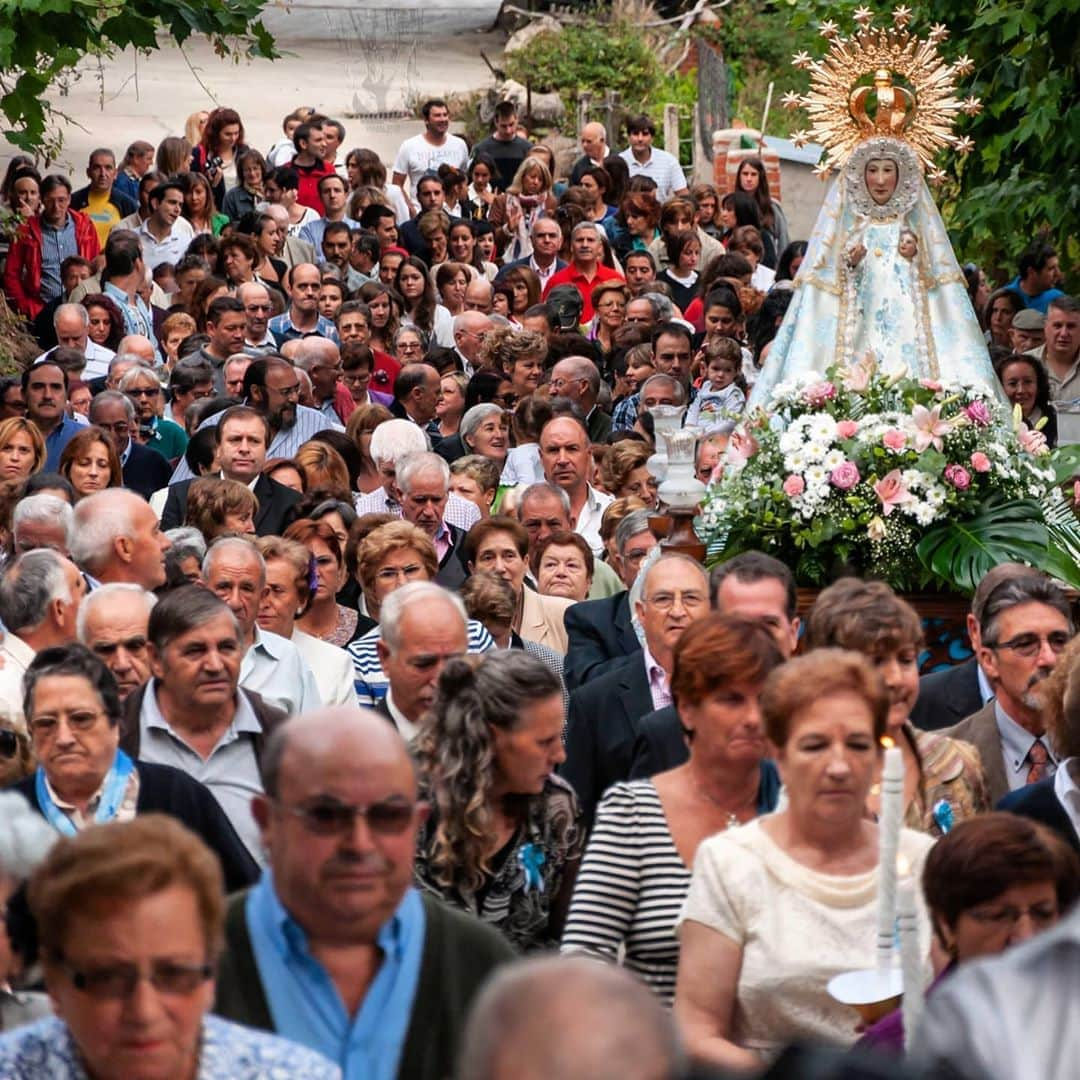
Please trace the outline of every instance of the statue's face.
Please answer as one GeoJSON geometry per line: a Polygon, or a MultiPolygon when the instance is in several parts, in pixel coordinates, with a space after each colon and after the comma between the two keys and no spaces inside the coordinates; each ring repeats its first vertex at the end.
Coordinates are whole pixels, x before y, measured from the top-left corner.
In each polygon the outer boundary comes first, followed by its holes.
{"type": "Polygon", "coordinates": [[[885,204],[892,196],[897,186],[899,176],[897,164],[892,160],[881,158],[873,158],[867,163],[865,171],[865,182],[872,199],[879,205],[885,204]]]}

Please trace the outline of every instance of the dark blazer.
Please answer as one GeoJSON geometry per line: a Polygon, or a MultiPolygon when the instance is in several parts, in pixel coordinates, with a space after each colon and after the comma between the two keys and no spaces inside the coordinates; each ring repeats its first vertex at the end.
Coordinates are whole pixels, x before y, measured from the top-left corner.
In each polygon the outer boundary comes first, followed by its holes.
{"type": "Polygon", "coordinates": [[[559,770],[560,775],[573,786],[590,827],[599,800],[610,785],[629,779],[634,746],[642,717],[654,711],[641,649],[635,654],[625,658],[619,666],[599,677],[595,677],[571,693],[565,746],[567,758],[559,770]]]}
{"type": "Polygon", "coordinates": [[[941,735],[966,741],[974,745],[979,752],[988,787],[991,804],[995,804],[1010,792],[1002,748],[995,715],[995,702],[992,701],[959,723],[940,731],[941,735]]]}
{"type": "MultiPolygon", "coordinates": [[[[396,1075],[403,1080],[442,1080],[454,1073],[467,1014],[476,995],[495,969],[516,959],[511,945],[496,931],[473,916],[455,910],[427,894],[421,894],[426,922],[418,980],[396,1075]]],[[[265,1031],[274,1031],[273,1021],[255,958],[245,915],[246,892],[230,898],[225,921],[225,948],[218,967],[213,1011],[226,1019],[265,1031]]],[[[336,1047],[323,1049],[332,1060],[336,1058],[336,1047]]]]}
{"type": "Polygon", "coordinates": [[[588,418],[587,427],[591,442],[595,444],[605,443],[612,430],[612,418],[610,414],[596,405],[588,418]]]}
{"type": "MultiPolygon", "coordinates": [[[[163,764],[135,762],[140,782],[135,814],[163,813],[175,818],[199,836],[219,857],[228,892],[248,887],[259,878],[259,869],[211,792],[203,785],[183,771],[163,764]]],[[[13,785],[38,813],[43,812],[36,795],[34,774],[13,785]]]]}
{"type": "MultiPolygon", "coordinates": [[[[120,728],[120,746],[132,759],[138,759],[140,750],[141,734],[139,719],[141,709],[148,683],[129,695],[124,704],[120,728]]],[[[262,751],[267,737],[273,730],[287,719],[285,711],[269,704],[256,692],[239,688],[238,692],[244,694],[252,708],[262,729],[262,734],[253,737],[253,746],[256,762],[260,764],[262,751]]]]}
{"type": "Polygon", "coordinates": [[[629,779],[644,779],[684,764],[688,760],[689,750],[685,741],[677,711],[673,705],[651,712],[641,719],[633,749],[630,775],[629,779]]]}
{"type": "Polygon", "coordinates": [[[464,583],[469,576],[464,557],[464,551],[465,531],[456,526],[446,523],[451,539],[451,545],[442,559],[435,579],[436,583],[452,591],[456,592],[464,583]]]}
{"type": "Polygon", "coordinates": [[[173,470],[168,461],[159,453],[131,440],[129,456],[122,469],[123,486],[137,493],[147,500],[158,490],[167,486],[173,470]]]}
{"type": "Polygon", "coordinates": [[[605,673],[627,656],[639,649],[640,645],[632,625],[628,591],[623,591],[615,596],[580,602],[568,608],[563,616],[568,638],[568,649],[564,674],[568,688],[572,691],[589,679],[605,673]]]}
{"type": "MultiPolygon", "coordinates": [[[[528,267],[531,255],[524,258],[516,260],[504,265],[497,273],[495,278],[495,282],[502,280],[509,271],[518,267],[528,267]]],[[[555,272],[561,271],[567,267],[568,263],[560,259],[556,258],[555,267],[555,272]]]]}
{"type": "Polygon", "coordinates": [[[1055,777],[1049,776],[1040,781],[1011,792],[997,803],[996,808],[1030,818],[1051,828],[1076,851],[1080,854],[1080,839],[1070,818],[1054,791],[1055,777]]]}
{"type": "Polygon", "coordinates": [[[450,464],[460,458],[470,453],[459,433],[450,436],[441,438],[436,441],[433,437],[433,452],[437,454],[450,464]]]}
{"type": "Polygon", "coordinates": [[[983,706],[978,677],[978,663],[973,658],[962,664],[923,676],[919,684],[919,695],[910,719],[914,726],[925,731],[936,731],[953,725],[979,711],[983,706]]]}
{"type": "MultiPolygon", "coordinates": [[[[295,507],[302,497],[300,493],[261,474],[254,485],[253,492],[259,502],[254,524],[258,536],[281,535],[295,517],[295,507]]],[[[171,529],[183,525],[186,514],[186,505],[189,487],[193,481],[189,479],[169,486],[168,496],[162,513],[161,524],[162,529],[171,529]]]]}

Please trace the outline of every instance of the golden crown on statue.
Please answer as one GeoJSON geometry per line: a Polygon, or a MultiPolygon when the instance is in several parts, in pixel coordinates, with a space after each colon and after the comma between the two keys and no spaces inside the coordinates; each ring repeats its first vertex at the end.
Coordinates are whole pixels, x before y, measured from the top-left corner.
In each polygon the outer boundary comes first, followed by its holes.
{"type": "Polygon", "coordinates": [[[912,11],[903,5],[892,10],[892,26],[874,27],[872,11],[862,6],[853,14],[858,29],[849,37],[843,37],[834,21],[822,22],[819,33],[831,44],[828,53],[818,61],[804,51],[793,56],[794,67],[810,71],[811,85],[806,95],[790,92],[783,97],[783,105],[790,109],[805,107],[811,126],[792,134],[797,147],[813,140],[826,148],[815,170],[824,180],[832,169],[841,167],[858,145],[868,138],[888,136],[909,142],[930,180],[938,183],[945,175],[933,160],[940,148],[948,146],[964,156],[975,146],[969,137],[956,135],[952,129],[959,114],[976,115],[982,104],[974,95],[961,99],[956,96],[957,80],[972,73],[974,66],[966,55],[950,63],[942,57],[937,47],[949,36],[946,26],[936,23],[924,39],[907,30],[912,11]]]}

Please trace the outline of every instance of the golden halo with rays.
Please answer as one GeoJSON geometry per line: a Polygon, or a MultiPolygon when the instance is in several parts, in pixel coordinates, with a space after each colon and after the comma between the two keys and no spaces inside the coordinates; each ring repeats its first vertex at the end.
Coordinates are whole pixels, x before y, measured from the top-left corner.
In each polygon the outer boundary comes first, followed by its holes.
{"type": "Polygon", "coordinates": [[[963,155],[973,148],[972,140],[952,133],[958,114],[975,115],[982,107],[974,95],[962,100],[956,96],[957,80],[974,70],[966,55],[951,63],[942,57],[937,47],[949,34],[944,25],[936,24],[924,40],[906,29],[912,15],[906,6],[894,9],[892,27],[873,27],[866,7],[857,12],[857,30],[849,37],[840,36],[834,23],[823,24],[820,31],[830,45],[827,55],[816,61],[803,51],[793,58],[794,67],[810,71],[811,84],[807,94],[787,93],[782,101],[786,109],[805,107],[811,126],[797,133],[797,145],[813,140],[826,147],[815,171],[824,178],[834,168],[841,167],[861,141],[887,134],[910,143],[923,168],[937,177],[941,173],[934,163],[935,154],[946,145],[963,155]],[[867,75],[873,78],[873,86],[864,85],[867,75]],[[898,76],[903,85],[894,85],[893,78],[898,76]],[[876,107],[872,116],[867,107],[876,107]]]}

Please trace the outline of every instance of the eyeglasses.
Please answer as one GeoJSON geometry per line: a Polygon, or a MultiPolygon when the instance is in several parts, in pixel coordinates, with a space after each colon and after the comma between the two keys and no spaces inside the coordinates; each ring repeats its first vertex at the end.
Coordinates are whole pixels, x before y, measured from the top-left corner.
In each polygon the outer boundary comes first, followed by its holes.
{"type": "Polygon", "coordinates": [[[125,964],[81,970],[66,964],[61,965],[76,989],[96,999],[117,1000],[127,999],[133,994],[139,982],[145,977],[159,993],[179,996],[191,994],[212,977],[213,969],[210,964],[190,965],[169,961],[156,961],[151,964],[149,972],[142,971],[136,964],[125,964]]]}
{"type": "Polygon", "coordinates": [[[130,430],[129,422],[123,421],[111,424],[98,420],[96,426],[106,431],[110,431],[122,436],[128,434],[130,430]]]}
{"type": "Polygon", "coordinates": [[[73,733],[84,733],[90,731],[95,725],[103,713],[99,711],[84,710],[55,716],[48,715],[40,717],[34,717],[29,723],[30,730],[43,736],[52,735],[56,730],[62,718],[73,733]]]}
{"type": "Polygon", "coordinates": [[[159,386],[158,388],[134,388],[125,392],[132,397],[146,397],[150,398],[155,397],[162,392],[159,386]]]}
{"type": "Polygon", "coordinates": [[[325,836],[340,835],[353,829],[357,817],[363,817],[372,833],[385,836],[401,834],[413,822],[416,804],[403,800],[389,800],[365,806],[355,806],[328,799],[297,806],[287,807],[278,803],[279,808],[299,819],[306,830],[314,835],[325,836]]]}
{"type": "Polygon", "coordinates": [[[378,571],[375,576],[377,581],[383,585],[389,585],[401,580],[410,581],[425,570],[423,565],[418,563],[396,568],[387,567],[378,571]]]}
{"type": "Polygon", "coordinates": [[[13,731],[9,729],[0,729],[0,757],[8,759],[12,759],[17,755],[19,743],[17,734],[13,731]]]}
{"type": "Polygon", "coordinates": [[[705,604],[706,598],[703,593],[693,590],[689,591],[663,592],[655,594],[644,601],[662,612],[672,609],[677,599],[685,607],[701,606],[705,604]]]}
{"type": "Polygon", "coordinates": [[[1019,635],[1007,641],[995,644],[987,643],[987,647],[994,650],[1008,649],[1023,657],[1030,658],[1038,655],[1044,642],[1056,654],[1061,654],[1067,646],[1070,640],[1070,635],[1063,631],[1049,633],[1046,637],[1030,633],[1019,635]]]}

